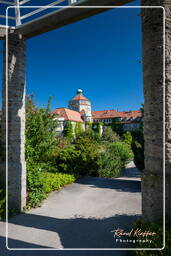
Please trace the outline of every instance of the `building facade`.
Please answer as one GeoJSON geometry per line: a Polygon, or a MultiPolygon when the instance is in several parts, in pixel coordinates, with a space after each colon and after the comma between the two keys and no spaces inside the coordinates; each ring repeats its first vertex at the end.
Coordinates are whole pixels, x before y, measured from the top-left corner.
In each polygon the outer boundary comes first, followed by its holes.
{"type": "Polygon", "coordinates": [[[75,129],[76,123],[80,123],[83,130],[85,130],[87,126],[91,123],[96,126],[96,124],[101,123],[103,123],[103,127],[112,125],[113,123],[117,123],[122,124],[123,130],[126,131],[137,131],[139,130],[143,120],[142,116],[142,112],[140,110],[132,111],[127,111],[119,112],[115,110],[92,111],[91,104],[91,102],[83,95],[83,91],[80,89],[78,89],[76,95],[69,101],[68,108],[57,108],[51,113],[53,114],[57,114],[56,118],[58,122],[57,134],[62,134],[65,127],[67,127],[69,121],[70,122],[71,122],[73,128],[73,132],[75,129]]]}

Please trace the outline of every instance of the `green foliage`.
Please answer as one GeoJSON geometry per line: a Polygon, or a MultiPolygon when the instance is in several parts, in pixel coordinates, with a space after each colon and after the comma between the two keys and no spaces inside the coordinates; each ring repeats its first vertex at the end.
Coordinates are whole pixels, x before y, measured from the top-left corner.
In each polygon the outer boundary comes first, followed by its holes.
{"type": "Polygon", "coordinates": [[[112,134],[109,138],[107,137],[108,141],[105,142],[102,140],[98,133],[93,131],[92,129],[89,129],[84,132],[80,134],[68,145],[60,149],[56,155],[56,167],[60,172],[73,173],[73,172],[80,175],[85,175],[105,177],[116,177],[120,175],[121,168],[125,166],[128,161],[132,159],[132,153],[130,147],[126,144],[122,142],[118,142],[113,143],[109,142],[111,140],[117,140],[120,138],[110,129],[109,129],[112,134]]]}
{"type": "Polygon", "coordinates": [[[6,206],[6,195],[4,187],[1,185],[0,186],[0,220],[4,219],[5,217],[5,216],[6,210],[5,212],[6,206]]]}
{"type": "Polygon", "coordinates": [[[92,141],[92,143],[100,143],[100,138],[99,134],[94,131],[90,128],[86,130],[85,131],[85,132],[81,134],[74,140],[74,144],[79,144],[79,141],[82,141],[84,139],[86,140],[87,139],[92,141]]]}
{"type": "Polygon", "coordinates": [[[124,132],[123,128],[123,124],[122,123],[117,121],[114,119],[113,118],[111,126],[113,131],[117,133],[118,135],[122,136],[123,132],[124,132]]]}
{"type": "Polygon", "coordinates": [[[93,130],[88,130],[77,138],[74,142],[75,150],[79,152],[78,157],[76,164],[78,170],[81,175],[88,175],[97,176],[98,164],[97,165],[98,155],[98,142],[99,138],[98,134],[92,131],[93,130]]]}
{"type": "Polygon", "coordinates": [[[81,123],[77,122],[75,128],[75,132],[76,138],[79,134],[83,133],[83,128],[81,123]]]}
{"type": "Polygon", "coordinates": [[[69,138],[72,139],[73,137],[73,129],[72,122],[70,121],[68,121],[66,126],[64,127],[64,131],[63,132],[64,136],[69,138]]]}
{"type": "Polygon", "coordinates": [[[111,127],[105,127],[102,137],[102,140],[108,142],[112,142],[119,141],[120,138],[119,137],[116,133],[116,132],[113,131],[111,127]]]}
{"type": "MultiPolygon", "coordinates": [[[[155,235],[147,238],[153,241],[150,243],[141,243],[137,243],[136,245],[137,249],[138,247],[149,248],[162,248],[163,246],[163,226],[162,222],[157,222],[153,223],[145,222],[142,220],[138,220],[135,224],[135,229],[141,229],[141,231],[149,231],[154,232],[157,234],[155,235]]],[[[171,251],[171,223],[167,221],[166,222],[166,230],[165,234],[166,240],[166,245],[165,249],[161,250],[153,251],[155,250],[137,250],[136,252],[136,256],[166,256],[170,255],[171,251]]]]}
{"type": "Polygon", "coordinates": [[[50,101],[49,99],[48,105],[46,109],[40,108],[36,108],[31,98],[29,96],[26,101],[26,142],[25,146],[26,152],[26,160],[30,159],[36,161],[45,161],[45,159],[51,155],[56,145],[55,134],[55,130],[57,126],[57,121],[54,120],[54,115],[50,115],[50,101]]]}
{"type": "Polygon", "coordinates": [[[130,146],[131,146],[133,139],[131,133],[127,131],[128,132],[124,133],[122,137],[123,137],[123,139],[124,143],[125,143],[130,146]]]}
{"type": "Polygon", "coordinates": [[[28,206],[31,207],[35,207],[40,206],[41,201],[46,198],[48,194],[52,191],[60,189],[62,187],[75,181],[76,177],[74,174],[55,173],[45,172],[42,168],[42,164],[38,164],[33,162],[29,162],[28,164],[27,162],[27,179],[28,199],[28,206]]]}
{"type": "Polygon", "coordinates": [[[98,173],[100,177],[111,178],[120,176],[121,168],[121,160],[119,156],[113,153],[112,149],[109,146],[105,151],[100,154],[98,162],[99,166],[99,168],[98,173]]]}
{"type": "Polygon", "coordinates": [[[139,170],[144,170],[144,142],[143,129],[137,132],[134,132],[133,135],[132,149],[134,154],[134,162],[136,166],[139,170]]]}
{"type": "Polygon", "coordinates": [[[75,149],[74,145],[70,145],[70,146],[65,147],[59,151],[57,156],[56,157],[56,167],[57,167],[59,171],[67,173],[78,173],[79,171],[78,162],[80,154],[80,152],[79,151],[75,149]]]}
{"type": "Polygon", "coordinates": [[[56,156],[56,167],[59,171],[69,173],[74,173],[82,175],[97,175],[97,171],[98,167],[97,163],[99,148],[98,150],[99,144],[98,145],[99,137],[97,133],[92,131],[92,129],[89,129],[84,132],[78,135],[77,136],[70,144],[65,147],[61,148],[58,152],[56,156]]]}
{"type": "Polygon", "coordinates": [[[126,144],[122,142],[115,142],[109,145],[109,151],[110,149],[112,153],[117,156],[120,157],[121,162],[121,166],[124,168],[133,158],[133,154],[129,146],[126,144]]]}
{"type": "Polygon", "coordinates": [[[93,123],[88,121],[85,122],[86,128],[92,129],[93,123]]]}
{"type": "Polygon", "coordinates": [[[109,178],[116,177],[120,176],[121,172],[121,170],[132,158],[132,152],[130,148],[127,144],[125,144],[122,142],[114,142],[109,144],[108,144],[101,153],[99,158],[98,165],[99,163],[99,168],[98,172],[100,177],[105,177],[109,178]]]}
{"type": "Polygon", "coordinates": [[[56,134],[55,130],[57,126],[57,121],[54,120],[55,116],[50,113],[50,98],[47,108],[44,109],[35,107],[32,97],[28,97],[26,103],[26,150],[27,172],[27,193],[28,191],[27,202],[29,207],[35,207],[39,206],[42,200],[46,198],[51,191],[60,189],[61,187],[74,181],[75,181],[76,177],[74,174],[70,174],[58,173],[58,170],[55,165],[56,163],[56,157],[59,153],[60,148],[66,148],[70,142],[68,138],[56,138],[56,134]]]}

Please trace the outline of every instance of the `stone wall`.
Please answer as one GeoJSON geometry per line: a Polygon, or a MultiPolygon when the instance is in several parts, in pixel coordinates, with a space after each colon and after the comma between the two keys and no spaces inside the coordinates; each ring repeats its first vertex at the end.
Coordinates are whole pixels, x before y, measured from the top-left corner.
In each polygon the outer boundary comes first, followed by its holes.
{"type": "MultiPolygon", "coordinates": [[[[163,44],[164,40],[163,33],[163,8],[156,9],[142,9],[142,34],[143,56],[143,69],[144,91],[145,102],[144,103],[144,126],[145,148],[145,168],[142,180],[142,203],[143,217],[148,220],[152,221],[163,218],[163,191],[164,149],[164,86],[163,63],[164,51],[163,44]]],[[[171,70],[170,61],[171,43],[170,38],[171,22],[169,18],[170,13],[169,3],[171,6],[171,0],[142,0],[142,6],[161,6],[168,7],[165,9],[166,13],[166,194],[168,194],[170,190],[171,180],[171,110],[171,78],[170,74],[171,70]]],[[[169,217],[170,209],[168,198],[166,198],[168,205],[166,212],[169,217]]]]}
{"type": "MultiPolygon", "coordinates": [[[[9,206],[18,210],[22,210],[26,203],[26,175],[25,152],[25,40],[20,37],[22,36],[14,34],[9,35],[8,42],[8,67],[7,65],[8,73],[7,77],[8,79],[7,87],[8,85],[8,96],[6,93],[6,71],[5,44],[6,42],[4,40],[4,54],[3,77],[3,88],[2,95],[3,93],[2,116],[2,122],[3,144],[6,145],[5,133],[6,135],[6,96],[7,96],[8,102],[7,101],[8,109],[7,113],[8,115],[8,166],[8,182],[9,206]]],[[[3,173],[5,175],[5,168],[2,169],[3,173]]]]}

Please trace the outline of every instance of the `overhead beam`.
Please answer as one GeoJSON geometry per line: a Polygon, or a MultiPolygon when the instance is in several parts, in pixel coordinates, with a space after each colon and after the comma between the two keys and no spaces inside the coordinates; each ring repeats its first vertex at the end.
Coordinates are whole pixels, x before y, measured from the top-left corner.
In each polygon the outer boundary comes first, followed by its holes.
{"type": "MultiPolygon", "coordinates": [[[[6,26],[0,25],[0,40],[3,40],[5,38],[6,32],[6,26]]],[[[15,29],[14,27],[9,27],[8,31],[9,33],[13,33],[15,29]]]]}
{"type": "MultiPolygon", "coordinates": [[[[26,24],[21,25],[16,28],[16,32],[20,33],[21,34],[26,38],[30,38],[44,33],[64,26],[89,17],[105,11],[109,9],[105,8],[107,9],[99,8],[64,8],[59,10],[57,10],[52,13],[48,14],[29,22],[26,24]]],[[[83,0],[73,6],[81,6],[79,7],[86,6],[118,6],[126,4],[130,2],[132,2],[132,0],[100,0],[102,1],[94,0],[83,0]]]]}

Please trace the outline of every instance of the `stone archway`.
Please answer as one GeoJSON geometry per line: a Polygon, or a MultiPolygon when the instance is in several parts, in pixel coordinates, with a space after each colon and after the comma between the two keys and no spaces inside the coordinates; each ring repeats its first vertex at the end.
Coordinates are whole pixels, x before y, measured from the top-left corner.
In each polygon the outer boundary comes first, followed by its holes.
{"type": "MultiPolygon", "coordinates": [[[[142,9],[143,55],[143,71],[144,87],[145,107],[144,111],[145,141],[145,168],[144,175],[142,179],[142,197],[143,215],[146,220],[154,220],[161,219],[163,215],[163,151],[164,147],[163,140],[163,134],[164,130],[163,121],[163,47],[163,9],[142,9]]],[[[24,111],[25,98],[25,37],[20,36],[21,31],[15,33],[9,34],[8,47],[8,82],[9,86],[8,93],[8,125],[9,131],[8,135],[9,149],[9,163],[8,167],[9,177],[9,189],[13,197],[9,198],[9,204],[21,211],[26,201],[26,173],[24,153],[24,148],[25,110],[24,111]]],[[[151,6],[156,5],[164,7],[166,12],[166,49],[165,53],[166,57],[166,119],[166,199],[167,204],[166,213],[170,217],[171,206],[170,208],[168,196],[171,189],[171,179],[170,175],[171,163],[171,76],[171,21],[169,17],[171,14],[171,0],[157,0],[142,0],[142,6],[151,6]]],[[[5,75],[5,69],[4,67],[3,92],[3,131],[5,131],[5,86],[6,82],[5,75]]],[[[112,1],[106,1],[104,5],[112,5],[112,1]]],[[[93,1],[92,5],[97,5],[99,1],[93,1]]],[[[123,4],[122,1],[117,1],[117,5],[123,4]]],[[[86,14],[81,13],[83,19],[86,14]]]]}

